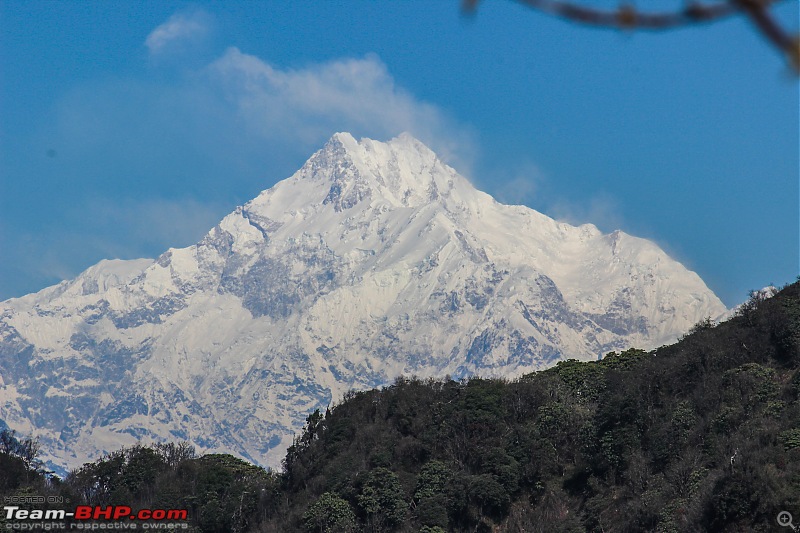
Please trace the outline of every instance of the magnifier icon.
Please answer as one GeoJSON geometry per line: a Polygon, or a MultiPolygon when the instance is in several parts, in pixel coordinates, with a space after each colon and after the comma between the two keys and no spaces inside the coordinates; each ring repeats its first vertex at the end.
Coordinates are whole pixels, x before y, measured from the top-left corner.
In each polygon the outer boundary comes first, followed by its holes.
{"type": "Polygon", "coordinates": [[[790,527],[794,531],[796,531],[796,527],[793,524],[793,517],[791,513],[787,511],[781,511],[777,516],[777,522],[780,526],[785,527],[790,527]]]}

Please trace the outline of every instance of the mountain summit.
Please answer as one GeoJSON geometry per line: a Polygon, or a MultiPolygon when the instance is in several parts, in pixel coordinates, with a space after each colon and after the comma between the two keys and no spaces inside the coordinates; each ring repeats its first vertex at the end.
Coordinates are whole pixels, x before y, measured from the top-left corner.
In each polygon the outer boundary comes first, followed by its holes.
{"type": "Polygon", "coordinates": [[[231,451],[263,465],[276,466],[309,411],[337,400],[349,389],[379,386],[402,374],[421,376],[515,375],[551,365],[563,358],[595,359],[608,351],[634,347],[651,348],[674,340],[703,318],[719,316],[726,308],[697,275],[670,258],[653,243],[618,231],[603,235],[594,225],[570,226],[525,207],[503,205],[476,189],[415,138],[405,134],[384,143],[337,133],[293,175],[232,212],[194,246],[167,251],[155,260],[103,261],[79,275],[76,279],[0,304],[0,423],[42,438],[53,465],[73,467],[108,450],[140,440],[187,440],[207,451],[231,451]]]}

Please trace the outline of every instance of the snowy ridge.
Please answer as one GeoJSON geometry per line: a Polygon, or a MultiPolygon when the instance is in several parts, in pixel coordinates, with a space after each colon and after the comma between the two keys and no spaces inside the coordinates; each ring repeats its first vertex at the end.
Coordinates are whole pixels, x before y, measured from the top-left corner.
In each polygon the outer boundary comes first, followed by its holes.
{"type": "Polygon", "coordinates": [[[308,411],[336,400],[349,389],[381,386],[401,373],[421,376],[516,375],[552,365],[561,358],[595,359],[606,352],[634,346],[648,348],[671,342],[703,318],[720,316],[726,309],[695,273],[690,272],[650,242],[618,231],[604,236],[594,225],[570,226],[522,206],[503,206],[475,188],[409,134],[383,143],[339,133],[308,161],[299,171],[228,215],[195,246],[169,250],[155,260],[103,261],[71,281],[0,304],[0,420],[20,431],[40,435],[54,465],[73,467],[106,451],[141,440],[189,440],[205,451],[231,451],[263,465],[277,466],[308,411]]]}

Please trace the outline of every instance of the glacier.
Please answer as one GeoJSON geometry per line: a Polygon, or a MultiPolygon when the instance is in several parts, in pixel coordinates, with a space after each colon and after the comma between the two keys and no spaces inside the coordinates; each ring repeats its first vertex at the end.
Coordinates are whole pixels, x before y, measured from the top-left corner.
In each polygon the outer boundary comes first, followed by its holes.
{"type": "Polygon", "coordinates": [[[204,452],[228,452],[268,467],[277,467],[309,411],[336,403],[348,390],[383,386],[401,375],[462,378],[474,375],[512,377],[547,367],[566,357],[592,361],[610,351],[636,347],[647,349],[670,343],[705,317],[721,317],[727,309],[699,277],[649,241],[617,231],[605,235],[593,225],[570,226],[524,206],[503,205],[477,189],[408,133],[383,143],[338,132],[295,173],[229,214],[194,246],[168,250],[156,259],[102,261],[71,280],[0,304],[0,424],[40,438],[47,463],[61,472],[123,446],[139,442],[187,440],[204,452]]]}

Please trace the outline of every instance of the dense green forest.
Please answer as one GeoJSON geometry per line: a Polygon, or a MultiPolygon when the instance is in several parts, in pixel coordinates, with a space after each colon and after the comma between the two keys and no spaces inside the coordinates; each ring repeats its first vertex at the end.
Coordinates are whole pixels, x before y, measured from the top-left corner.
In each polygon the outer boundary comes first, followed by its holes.
{"type": "Polygon", "coordinates": [[[637,350],[609,354],[600,362],[564,361],[553,368],[511,381],[484,379],[429,381],[402,378],[385,389],[350,393],[338,404],[308,417],[306,428],[287,452],[282,472],[269,472],[228,455],[196,455],[188,444],[128,447],[74,471],[62,480],[46,475],[36,457],[36,442],[4,432],[0,444],[0,495],[55,495],[65,499],[65,509],[81,503],[149,508],[187,508],[192,529],[205,532],[253,531],[274,532],[491,532],[625,532],[776,531],[776,515],[785,509],[800,519],[800,283],[794,283],[772,298],[752,297],[731,320],[715,327],[709,320],[699,324],[678,343],[648,353],[637,350]]]}

